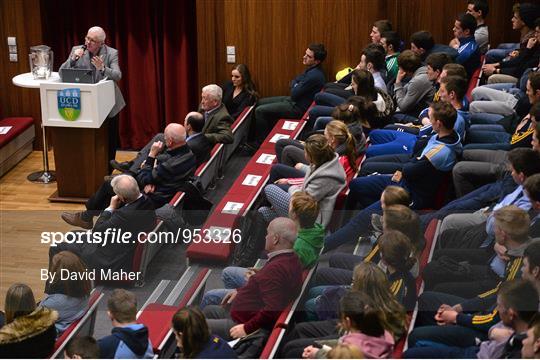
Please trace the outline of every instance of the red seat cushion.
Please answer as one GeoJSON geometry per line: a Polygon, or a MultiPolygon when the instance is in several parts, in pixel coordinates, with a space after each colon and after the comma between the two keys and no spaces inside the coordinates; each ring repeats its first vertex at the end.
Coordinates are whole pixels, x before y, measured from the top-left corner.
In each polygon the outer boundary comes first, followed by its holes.
{"type": "Polygon", "coordinates": [[[156,303],[152,303],[145,308],[137,320],[138,323],[142,323],[148,328],[149,334],[149,338],[152,343],[155,352],[159,352],[158,347],[165,338],[171,328],[172,317],[178,309],[176,307],[156,303]]]}
{"type": "Polygon", "coordinates": [[[8,126],[12,126],[12,127],[7,134],[0,134],[0,148],[4,146],[18,136],[23,132],[34,124],[33,118],[29,117],[13,117],[11,118],[7,118],[0,120],[0,126],[3,127],[8,126]]]}

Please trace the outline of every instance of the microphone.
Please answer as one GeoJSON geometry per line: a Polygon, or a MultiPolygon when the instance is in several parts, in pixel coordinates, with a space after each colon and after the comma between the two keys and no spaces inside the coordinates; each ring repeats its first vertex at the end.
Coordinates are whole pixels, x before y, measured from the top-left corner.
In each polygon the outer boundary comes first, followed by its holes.
{"type": "MultiPolygon", "coordinates": [[[[80,49],[84,50],[83,51],[83,55],[84,53],[85,50],[86,52],[87,46],[85,43],[80,49]]],[[[80,55],[75,55],[74,58],[75,61],[79,60],[79,59],[82,55],[78,56],[80,55]]]]}

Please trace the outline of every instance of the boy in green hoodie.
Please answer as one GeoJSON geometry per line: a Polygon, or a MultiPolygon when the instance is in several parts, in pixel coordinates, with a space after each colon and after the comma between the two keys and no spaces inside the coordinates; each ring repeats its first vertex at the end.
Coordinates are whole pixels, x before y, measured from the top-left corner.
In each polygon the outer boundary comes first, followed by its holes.
{"type": "Polygon", "coordinates": [[[324,239],[325,232],[324,227],[320,224],[315,222],[318,216],[319,208],[317,201],[312,196],[305,192],[299,191],[292,195],[289,207],[289,217],[297,224],[298,230],[298,234],[293,249],[297,254],[303,266],[307,268],[312,267],[318,260],[324,239]]]}

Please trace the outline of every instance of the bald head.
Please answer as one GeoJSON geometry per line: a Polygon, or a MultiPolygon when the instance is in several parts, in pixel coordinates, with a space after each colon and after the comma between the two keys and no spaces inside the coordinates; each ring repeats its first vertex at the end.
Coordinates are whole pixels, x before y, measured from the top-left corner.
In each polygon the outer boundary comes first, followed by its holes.
{"type": "Polygon", "coordinates": [[[296,223],[292,220],[288,218],[283,217],[279,217],[271,221],[267,228],[266,245],[266,251],[273,251],[293,248],[294,243],[297,237],[297,227],[296,223]]]}
{"type": "Polygon", "coordinates": [[[164,132],[165,140],[167,143],[167,148],[172,149],[177,148],[185,144],[186,136],[186,131],[183,125],[176,123],[171,123],[166,127],[164,132]]]}
{"type": "Polygon", "coordinates": [[[102,27],[96,26],[92,26],[88,31],[88,36],[89,34],[92,38],[97,39],[101,42],[103,43],[104,42],[106,38],[106,34],[102,27]]]}

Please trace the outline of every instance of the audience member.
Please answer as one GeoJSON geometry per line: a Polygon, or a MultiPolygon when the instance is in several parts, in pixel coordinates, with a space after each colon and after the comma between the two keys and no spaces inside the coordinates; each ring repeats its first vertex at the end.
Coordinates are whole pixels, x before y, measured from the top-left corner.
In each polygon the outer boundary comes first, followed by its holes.
{"type": "Polygon", "coordinates": [[[397,75],[398,71],[398,66],[397,59],[400,53],[401,47],[401,41],[396,31],[386,31],[381,34],[381,44],[385,50],[386,74],[387,83],[394,81],[397,75]]]}
{"type": "Polygon", "coordinates": [[[513,15],[511,19],[512,25],[512,29],[520,32],[520,43],[501,43],[497,48],[489,50],[486,54],[486,64],[495,63],[504,59],[508,56],[516,55],[518,54],[512,52],[517,49],[526,47],[528,40],[534,36],[534,21],[540,16],[538,8],[536,4],[526,3],[517,3],[513,5],[512,10],[513,15]]]}
{"type": "Polygon", "coordinates": [[[455,295],[465,298],[469,298],[487,290],[495,288],[502,279],[510,280],[516,277],[517,269],[521,263],[524,249],[528,246],[530,219],[526,211],[514,205],[509,205],[496,210],[494,214],[494,224],[495,242],[492,246],[493,250],[473,248],[465,249],[439,249],[434,252],[433,260],[424,268],[423,277],[426,289],[455,295]]]}
{"type": "Polygon", "coordinates": [[[186,115],[184,123],[187,135],[186,142],[196,159],[196,165],[199,166],[210,158],[212,147],[211,142],[206,138],[202,132],[204,127],[205,121],[203,115],[198,112],[191,112],[186,115]]]}
{"type": "Polygon", "coordinates": [[[254,105],[258,98],[258,93],[257,93],[248,68],[246,64],[236,64],[231,71],[231,80],[224,85],[223,90],[223,102],[228,112],[233,119],[236,119],[244,110],[248,106],[254,105]]]}
{"type": "MultiPolygon", "coordinates": [[[[374,262],[376,263],[380,261],[380,247],[377,243],[377,236],[372,241],[373,246],[365,257],[348,253],[338,252],[333,253],[329,258],[329,267],[324,267],[318,268],[315,277],[315,284],[320,285],[345,285],[349,284],[353,275],[352,269],[361,262],[374,262]]],[[[417,259],[425,246],[425,242],[420,232],[420,225],[418,215],[404,205],[390,205],[386,204],[383,212],[381,229],[383,233],[393,230],[401,232],[407,236],[412,246],[412,253],[417,259]]],[[[364,228],[353,228],[357,232],[367,231],[367,226],[364,228]]],[[[329,248],[326,245],[330,237],[329,235],[325,240],[325,249],[329,248]]],[[[412,271],[416,276],[419,269],[413,269],[412,271]]],[[[339,230],[330,236],[334,236],[343,231],[339,230]]],[[[357,238],[349,238],[348,241],[352,239],[356,240],[357,238]]]]}
{"type": "Polygon", "coordinates": [[[399,69],[394,86],[394,96],[398,112],[404,113],[412,116],[417,117],[420,111],[428,106],[428,104],[433,98],[435,91],[432,83],[427,76],[427,68],[422,66],[420,57],[410,50],[404,50],[398,57],[398,63],[399,69]],[[412,78],[404,84],[404,77],[412,78]]]}
{"type": "Polygon", "coordinates": [[[275,184],[270,184],[265,187],[264,191],[266,198],[270,203],[271,207],[264,206],[258,209],[267,222],[279,216],[287,216],[288,212],[291,195],[297,191],[305,191],[312,196],[319,202],[320,212],[317,222],[321,223],[323,226],[327,226],[331,219],[333,212],[335,202],[339,193],[346,185],[346,174],[339,160],[339,155],[336,154],[324,136],[319,134],[314,134],[307,139],[305,145],[306,158],[310,164],[308,169],[300,185],[295,185],[293,180],[285,178],[276,180],[275,184]]]}
{"type": "MultiPolygon", "coordinates": [[[[340,326],[348,334],[341,337],[338,341],[342,344],[351,344],[359,347],[367,358],[387,358],[391,357],[394,346],[394,340],[391,334],[385,329],[381,320],[379,311],[373,301],[366,294],[359,292],[347,292],[341,301],[341,317],[340,326]]],[[[332,349],[327,344],[320,349],[311,345],[305,348],[302,357],[305,358],[326,358],[327,353],[332,349]]]]}
{"type": "Polygon", "coordinates": [[[177,345],[180,350],[182,358],[189,359],[198,358],[205,359],[233,359],[238,358],[236,354],[226,342],[218,336],[210,334],[210,331],[203,313],[197,307],[191,306],[187,306],[177,311],[172,318],[172,327],[176,340],[177,345]]]}
{"type": "MultiPolygon", "coordinates": [[[[537,312],[539,304],[538,291],[531,282],[523,280],[516,280],[504,283],[499,291],[497,298],[497,306],[496,311],[500,314],[501,324],[513,331],[509,332],[505,331],[508,336],[501,341],[495,340],[487,340],[476,345],[463,347],[459,346],[442,346],[436,343],[432,343],[426,346],[409,348],[404,354],[404,358],[432,358],[436,357],[447,358],[483,358],[487,359],[494,358],[519,358],[521,354],[522,344],[522,340],[526,335],[528,324],[537,312]],[[501,342],[500,346],[496,346],[496,342],[501,342]]],[[[441,310],[436,317],[444,323],[445,310],[441,310]]]]}
{"type": "Polygon", "coordinates": [[[327,53],[323,44],[314,44],[309,45],[305,52],[302,63],[306,66],[306,70],[291,81],[290,88],[291,93],[290,96],[273,97],[260,99],[257,105],[254,116],[255,116],[253,123],[256,127],[255,143],[250,144],[253,149],[258,148],[278,119],[285,118],[298,119],[303,115],[312,102],[316,93],[320,91],[325,82],[325,76],[321,68],[321,63],[325,60],[327,53]]]}
{"type": "Polygon", "coordinates": [[[100,351],[99,346],[96,340],[91,336],[78,336],[70,340],[65,349],[66,358],[71,359],[100,359],[100,351]]]}
{"type": "Polygon", "coordinates": [[[413,200],[412,208],[420,209],[433,207],[436,193],[440,182],[452,169],[461,151],[461,144],[459,135],[453,130],[458,114],[451,104],[444,102],[432,103],[429,110],[429,115],[433,130],[436,134],[429,138],[427,142],[418,143],[412,155],[403,154],[399,155],[378,156],[371,159],[380,173],[390,175],[378,175],[357,177],[350,182],[349,187],[348,204],[351,209],[358,203],[362,209],[378,201],[382,192],[386,186],[391,185],[401,186],[408,190],[413,200]]]}
{"type": "MultiPolygon", "coordinates": [[[[70,251],[78,255],[87,266],[91,269],[107,270],[112,272],[125,271],[131,271],[133,258],[137,244],[139,233],[149,231],[155,224],[155,218],[154,207],[150,199],[141,193],[135,179],[128,175],[120,175],[113,178],[110,183],[106,183],[114,195],[109,198],[110,202],[109,206],[101,212],[98,219],[93,227],[92,231],[99,233],[104,237],[106,232],[115,230],[122,234],[125,242],[113,241],[103,244],[91,240],[92,233],[83,234],[82,238],[89,241],[77,242],[64,242],[49,248],[49,260],[53,259],[54,255],[65,250],[70,251]]],[[[89,211],[70,215],[62,217],[65,221],[73,225],[85,225],[83,213],[89,213],[91,217],[94,212],[89,211]],[[72,219],[80,219],[76,221],[72,219]]],[[[173,171],[180,167],[159,165],[152,173],[158,180],[165,179],[166,171],[173,171]]],[[[88,220],[88,227],[91,227],[92,220],[88,220]]],[[[187,148],[188,156],[193,157],[187,148]]],[[[88,203],[97,201],[91,198],[88,203]]],[[[155,160],[149,156],[149,162],[155,160]]],[[[102,193],[103,197],[111,195],[102,193]]]]}
{"type": "MultiPolygon", "coordinates": [[[[271,330],[280,313],[299,292],[302,284],[302,266],[293,248],[296,237],[296,226],[292,220],[285,218],[276,218],[268,226],[265,247],[269,260],[260,270],[250,276],[246,285],[236,290],[223,289],[219,295],[214,289],[210,302],[203,299],[203,303],[222,304],[230,305],[230,311],[220,305],[212,305],[202,306],[211,330],[226,340],[243,337],[261,328],[271,330]]],[[[204,296],[208,299],[208,293],[204,296]]]]}
{"type": "MultiPolygon", "coordinates": [[[[476,29],[474,33],[475,40],[478,45],[481,54],[485,54],[489,47],[489,36],[488,27],[486,23],[485,24],[485,19],[489,12],[489,6],[486,0],[469,0],[467,6],[467,13],[473,16],[476,21],[476,29]]],[[[459,41],[457,37],[451,40],[449,45],[457,49],[459,46],[459,41]]]]}
{"type": "Polygon", "coordinates": [[[471,77],[473,73],[480,65],[480,53],[474,36],[476,28],[476,19],[470,14],[466,13],[464,14],[460,14],[455,21],[453,29],[454,35],[459,40],[459,47],[457,48],[458,54],[456,62],[464,66],[469,77],[471,77]]]}
{"type": "Polygon", "coordinates": [[[454,60],[458,55],[457,50],[449,46],[440,44],[436,44],[431,33],[427,31],[419,31],[412,34],[410,38],[411,49],[416,55],[420,57],[423,63],[429,55],[433,53],[445,53],[449,55],[454,60]]]}
{"type": "Polygon", "coordinates": [[[54,348],[56,334],[55,323],[58,318],[58,313],[54,310],[39,306],[37,307],[32,290],[26,284],[12,284],[7,291],[4,305],[5,309],[5,325],[0,328],[0,358],[49,358],[54,348]]]}
{"type": "Polygon", "coordinates": [[[529,329],[527,331],[527,336],[522,341],[521,358],[528,359],[535,359],[540,358],[540,316],[537,314],[531,321],[529,325],[529,329]]]}
{"type": "Polygon", "coordinates": [[[72,322],[76,321],[84,315],[88,306],[88,301],[92,285],[88,277],[86,266],[77,255],[69,251],[61,251],[52,257],[51,266],[49,270],[51,280],[47,280],[46,285],[46,291],[47,296],[40,302],[40,305],[57,311],[59,316],[56,322],[57,335],[60,336],[72,322]],[[66,278],[66,273],[70,274],[69,278],[66,278]]]}
{"type": "MultiPolygon", "coordinates": [[[[380,315],[380,319],[385,330],[391,333],[396,341],[406,333],[406,315],[405,308],[396,298],[391,291],[396,287],[396,283],[390,284],[384,272],[374,263],[365,262],[358,265],[355,269],[350,291],[364,293],[373,301],[373,305],[380,315]]],[[[320,302],[327,305],[318,307],[317,311],[324,318],[329,320],[303,322],[296,324],[292,332],[288,337],[287,342],[282,351],[283,358],[300,358],[304,348],[319,339],[339,339],[338,315],[339,301],[348,290],[344,287],[334,287],[323,295],[328,302],[320,302]]],[[[320,291],[314,287],[314,294],[320,291]]]]}
{"type": "MultiPolygon", "coordinates": [[[[138,202],[137,208],[141,206],[141,209],[158,208],[170,201],[175,194],[194,172],[196,164],[195,157],[187,145],[185,128],[181,124],[172,123],[167,126],[164,133],[165,143],[158,141],[153,143],[147,158],[143,166],[136,174],[137,181],[144,194],[136,193],[135,189],[129,188],[130,193],[134,196],[126,201],[118,197],[114,198],[115,193],[112,185],[112,180],[104,181],[96,193],[90,197],[86,204],[86,211],[75,213],[62,213],[62,219],[71,225],[88,229],[92,229],[93,218],[106,208],[108,204],[114,200],[111,210],[115,210],[125,203],[138,202]],[[163,150],[166,144],[167,150],[163,150]]],[[[115,182],[120,186],[128,180],[115,182]]]]}
{"type": "Polygon", "coordinates": [[[296,224],[298,229],[297,237],[293,248],[305,268],[313,267],[317,263],[321,249],[323,245],[324,235],[324,227],[315,221],[319,214],[319,206],[315,199],[306,192],[300,191],[292,194],[289,210],[289,218],[293,220],[296,224]]]}
{"type": "Polygon", "coordinates": [[[98,341],[101,358],[113,358],[150,359],[154,357],[153,348],[148,336],[148,330],[145,325],[137,323],[136,319],[137,311],[137,301],[135,296],[132,292],[122,289],[115,289],[112,293],[107,303],[107,314],[112,324],[113,328],[110,335],[103,338],[98,341]]]}
{"type": "Polygon", "coordinates": [[[378,20],[373,24],[370,36],[372,43],[377,44],[381,44],[382,33],[389,31],[392,31],[392,25],[389,20],[378,20]]]}
{"type": "Polygon", "coordinates": [[[333,359],[364,359],[365,357],[361,350],[357,346],[349,344],[338,344],[329,351],[326,358],[333,359]]]}

